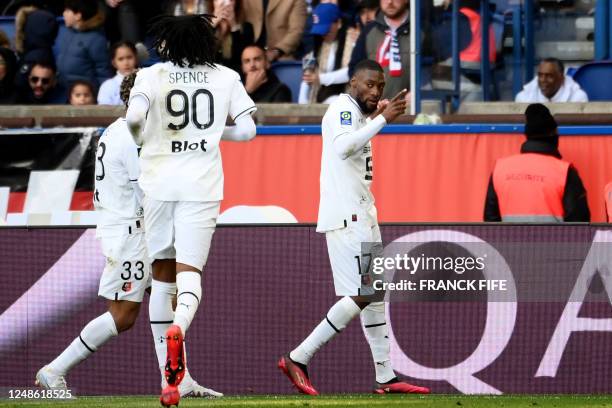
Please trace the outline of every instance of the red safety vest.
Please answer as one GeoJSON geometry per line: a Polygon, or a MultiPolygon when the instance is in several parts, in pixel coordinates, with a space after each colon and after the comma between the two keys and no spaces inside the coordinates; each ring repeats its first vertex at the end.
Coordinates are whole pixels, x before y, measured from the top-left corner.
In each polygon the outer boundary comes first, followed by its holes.
{"type": "Polygon", "coordinates": [[[564,218],[564,211],[562,201],[566,183],[569,163],[552,156],[534,153],[523,153],[498,160],[493,171],[493,183],[498,199],[502,221],[517,222],[562,222],[564,218]]]}
{"type": "Polygon", "coordinates": [[[605,186],[604,191],[604,196],[606,212],[607,222],[612,222],[612,181],[605,186]]]}
{"type": "MultiPolygon", "coordinates": [[[[460,60],[467,62],[481,62],[481,44],[482,40],[481,29],[481,17],[479,13],[469,8],[464,7],[459,10],[462,13],[467,17],[469,21],[472,38],[471,42],[464,50],[460,52],[460,60]]],[[[489,58],[490,62],[495,62],[496,58],[496,46],[493,28],[489,25],[489,58]]]]}

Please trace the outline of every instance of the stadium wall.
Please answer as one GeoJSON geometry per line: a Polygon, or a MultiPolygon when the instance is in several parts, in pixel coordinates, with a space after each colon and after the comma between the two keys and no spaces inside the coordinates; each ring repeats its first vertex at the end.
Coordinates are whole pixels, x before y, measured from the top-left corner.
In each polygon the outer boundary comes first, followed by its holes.
{"type": "MultiPolygon", "coordinates": [[[[398,372],[438,393],[611,393],[612,323],[609,295],[612,291],[612,252],[608,249],[594,257],[598,260],[587,269],[597,244],[612,244],[612,228],[600,225],[529,226],[493,225],[383,225],[383,241],[417,240],[419,253],[427,252],[427,241],[450,242],[458,249],[465,240],[485,244],[490,254],[498,252],[507,259],[509,278],[515,280],[519,302],[447,301],[389,303],[393,363],[398,372]],[[498,243],[517,243],[526,245],[522,259],[535,269],[520,276],[520,268],[498,243]],[[544,293],[561,288],[555,301],[521,301],[522,289],[536,285],[544,293]],[[579,280],[593,281],[597,270],[601,284],[589,288],[589,294],[600,300],[569,299],[579,280]],[[555,257],[533,248],[558,246],[573,243],[573,251],[557,251],[555,257]]],[[[320,320],[335,299],[324,237],[316,233],[312,225],[218,227],[204,278],[203,302],[187,338],[188,365],[197,381],[229,394],[294,393],[275,365],[278,357],[296,345],[320,320]]],[[[98,280],[105,263],[91,229],[0,229],[0,358],[4,365],[0,373],[0,387],[31,387],[36,371],[63,350],[87,322],[104,311],[104,302],[96,297],[98,280]]],[[[112,341],[71,372],[67,381],[77,395],[156,394],[159,378],[145,305],[135,327],[112,341]]],[[[374,379],[370,352],[357,321],[318,353],[309,368],[314,382],[322,392],[370,392],[374,379]]]]}
{"type": "MultiPolygon", "coordinates": [[[[381,222],[477,222],[482,220],[487,183],[496,159],[519,152],[523,138],[521,125],[472,125],[426,126],[390,125],[374,141],[374,175],[373,188],[381,222]]],[[[321,140],[319,126],[260,126],[258,130],[258,137],[248,143],[223,142],[222,147],[225,176],[225,198],[222,204],[222,212],[237,205],[260,206],[279,206],[289,211],[300,222],[316,222],[318,205],[321,140]]],[[[605,222],[603,190],[606,183],[612,180],[612,126],[561,126],[560,150],[566,160],[571,161],[579,171],[588,193],[589,204],[594,222],[605,222]]],[[[73,197],[71,210],[91,210],[91,192],[77,191],[73,197]]],[[[26,192],[12,192],[8,212],[22,212],[26,192]]]]}
{"type": "MultiPolygon", "coordinates": [[[[381,135],[373,139],[373,188],[380,222],[475,222],[482,221],[487,184],[496,159],[518,153],[523,140],[522,125],[472,125],[406,126],[386,126],[381,135]]],[[[288,210],[301,222],[316,222],[318,206],[321,145],[320,126],[287,127],[263,127],[255,140],[247,144],[226,142],[222,146],[225,176],[225,197],[221,210],[237,205],[277,205],[288,210]]],[[[603,188],[612,178],[612,127],[561,127],[560,150],[564,158],[574,164],[582,178],[586,188],[593,222],[605,222],[603,188]]]]}

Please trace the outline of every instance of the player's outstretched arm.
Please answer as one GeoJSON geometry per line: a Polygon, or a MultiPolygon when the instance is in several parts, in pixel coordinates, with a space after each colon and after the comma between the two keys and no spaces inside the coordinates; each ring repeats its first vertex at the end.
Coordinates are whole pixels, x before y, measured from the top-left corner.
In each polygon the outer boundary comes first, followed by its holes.
{"type": "Polygon", "coordinates": [[[391,122],[406,111],[406,99],[407,89],[401,91],[387,103],[382,104],[372,116],[373,119],[368,122],[367,125],[357,131],[342,133],[334,138],[333,145],[337,153],[343,161],[355,153],[360,151],[386,124],[391,122]]]}
{"type": "Polygon", "coordinates": [[[139,147],[142,143],[142,131],[144,127],[147,113],[149,108],[149,104],[147,100],[144,96],[137,94],[130,99],[128,109],[126,115],[126,120],[128,128],[134,140],[139,147]]]}
{"type": "Polygon", "coordinates": [[[333,141],[333,146],[340,159],[345,160],[355,153],[361,151],[368,141],[374,137],[387,123],[385,117],[382,115],[378,115],[359,130],[339,134],[333,141]]]}
{"type": "Polygon", "coordinates": [[[248,141],[254,138],[256,134],[256,126],[251,115],[247,114],[236,119],[235,126],[226,126],[223,131],[221,139],[223,140],[236,141],[248,141]]]}

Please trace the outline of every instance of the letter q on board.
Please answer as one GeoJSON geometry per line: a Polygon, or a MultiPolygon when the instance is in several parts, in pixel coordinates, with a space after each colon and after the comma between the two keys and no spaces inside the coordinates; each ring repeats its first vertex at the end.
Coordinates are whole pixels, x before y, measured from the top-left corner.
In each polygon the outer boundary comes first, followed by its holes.
{"type": "MultiPolygon", "coordinates": [[[[500,390],[474,376],[494,362],[502,353],[508,344],[515,326],[517,313],[516,286],[511,270],[505,259],[492,245],[473,235],[453,230],[424,230],[403,236],[392,242],[397,249],[397,244],[402,244],[402,250],[408,252],[420,245],[430,242],[450,242],[462,247],[476,257],[487,255],[488,264],[496,266],[483,269],[485,279],[503,279],[507,281],[507,292],[496,291],[488,292],[487,313],[485,327],[477,347],[467,359],[452,366],[440,368],[427,367],[416,362],[404,353],[394,334],[389,302],[385,302],[388,321],[392,365],[397,372],[413,378],[428,380],[446,381],[462,393],[469,394],[503,394],[500,390]]],[[[393,281],[394,270],[390,272],[389,282],[393,281]]]]}

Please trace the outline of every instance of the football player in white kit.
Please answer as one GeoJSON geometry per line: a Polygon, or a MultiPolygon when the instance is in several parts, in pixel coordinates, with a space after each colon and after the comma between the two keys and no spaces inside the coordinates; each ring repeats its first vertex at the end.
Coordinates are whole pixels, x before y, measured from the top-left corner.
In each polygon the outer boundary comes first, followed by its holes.
{"type": "MultiPolygon", "coordinates": [[[[36,384],[48,389],[67,389],[65,375],[76,365],[88,357],[114,336],[131,328],[136,321],[145,290],[151,285],[150,260],[146,251],[142,202],[143,194],[138,184],[139,173],[138,148],[131,137],[124,118],[120,118],[107,127],[100,138],[96,150],[94,204],[98,217],[96,236],[100,241],[106,264],[100,280],[99,296],[108,299],[108,311],[87,324],[76,339],[53,361],[39,370],[36,376],[36,384]]],[[[216,397],[224,395],[201,386],[187,374],[179,390],[182,396],[216,397]]],[[[123,79],[121,86],[121,99],[126,103],[136,76],[135,72],[123,79]]],[[[150,297],[150,309],[160,308],[160,299],[150,297]]]]}
{"type": "Polygon", "coordinates": [[[177,387],[183,379],[185,362],[183,339],[194,317],[202,296],[201,273],[206,263],[223,193],[223,173],[219,144],[221,139],[239,141],[251,140],[255,135],[256,128],[251,115],[256,109],[235,71],[214,63],[216,54],[216,36],[208,15],[189,16],[162,16],[152,26],[156,46],[162,62],[139,71],[131,96],[126,119],[135,141],[142,146],[140,158],[141,168],[140,185],[144,192],[144,214],[147,248],[153,261],[153,277],[152,292],[178,290],[176,311],[160,321],[158,332],[164,326],[167,352],[165,375],[168,385],[162,391],[160,402],[166,406],[179,404],[179,396],[177,387]],[[228,114],[236,125],[225,127],[228,114]]]}
{"type": "Polygon", "coordinates": [[[376,374],[375,393],[429,393],[429,389],[399,381],[390,364],[390,348],[384,302],[380,301],[382,293],[375,295],[367,285],[368,269],[373,253],[382,250],[381,236],[377,221],[377,213],[370,187],[373,176],[371,140],[386,124],[394,120],[405,111],[407,90],[403,90],[390,101],[380,101],[385,83],[383,69],[377,62],[365,60],[357,64],[349,85],[349,94],[342,94],[329,106],[322,120],[322,133],[323,143],[320,182],[320,199],[317,232],[325,233],[336,294],[342,298],[330,308],[325,318],[299,346],[279,360],[278,366],[300,392],[310,395],[319,395],[309,378],[307,368],[309,361],[320,348],[343,330],[354,317],[360,315],[363,329],[372,353],[376,374]],[[373,243],[370,253],[362,253],[362,243],[373,243]]]}

